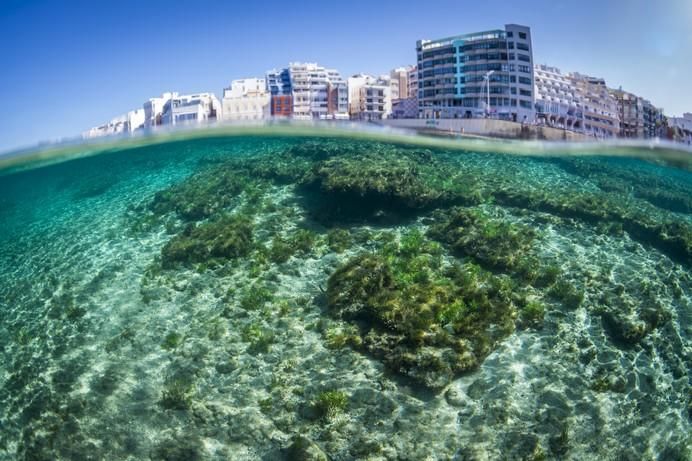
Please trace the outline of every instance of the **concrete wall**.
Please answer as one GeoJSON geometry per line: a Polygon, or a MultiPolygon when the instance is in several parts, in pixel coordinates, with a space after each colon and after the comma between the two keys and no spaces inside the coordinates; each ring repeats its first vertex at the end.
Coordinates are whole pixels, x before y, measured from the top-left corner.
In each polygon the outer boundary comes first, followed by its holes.
{"type": "Polygon", "coordinates": [[[584,141],[591,139],[586,135],[556,128],[530,125],[522,125],[521,123],[502,120],[488,119],[388,119],[377,122],[382,125],[400,128],[423,130],[431,130],[461,134],[466,134],[506,138],[584,141]]]}

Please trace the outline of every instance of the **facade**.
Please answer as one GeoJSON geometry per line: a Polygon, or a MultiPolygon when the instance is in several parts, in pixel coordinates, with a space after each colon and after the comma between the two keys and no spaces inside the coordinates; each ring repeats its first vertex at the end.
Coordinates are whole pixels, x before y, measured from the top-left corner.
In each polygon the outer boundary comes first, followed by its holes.
{"type": "Polygon", "coordinates": [[[348,96],[347,83],[336,70],[325,68],[314,63],[290,63],[288,70],[292,94],[293,117],[297,119],[348,119],[348,96]]]}
{"type": "Polygon", "coordinates": [[[436,40],[418,40],[417,45],[417,59],[419,116],[426,118],[466,118],[486,116],[524,122],[534,122],[535,114],[533,60],[530,27],[510,24],[505,26],[504,30],[494,30],[450,37],[436,40]]]}
{"type": "Polygon", "coordinates": [[[401,67],[391,70],[389,75],[390,79],[391,97],[392,100],[403,99],[409,98],[409,74],[410,76],[412,65],[407,67],[401,67]]]}
{"type": "Polygon", "coordinates": [[[647,139],[666,136],[667,129],[666,122],[662,109],[656,107],[649,101],[632,93],[626,92],[621,89],[615,90],[611,89],[610,92],[617,101],[618,113],[620,120],[620,136],[627,138],[643,138],[647,139]]]}
{"type": "Polygon", "coordinates": [[[270,113],[272,117],[291,117],[293,113],[293,103],[291,79],[289,69],[271,70],[266,73],[266,84],[267,90],[270,94],[270,113]]]}
{"type": "Polygon", "coordinates": [[[143,104],[143,106],[145,117],[144,128],[149,129],[163,124],[163,113],[167,105],[173,97],[178,97],[178,93],[166,92],[161,97],[151,98],[143,104]]]}
{"type": "Polygon", "coordinates": [[[616,100],[610,93],[607,87],[604,79],[590,76],[574,72],[574,73],[567,74],[573,86],[582,109],[584,119],[583,126],[583,132],[588,135],[598,138],[610,138],[618,136],[620,132],[620,125],[616,100]]]}
{"type": "Polygon", "coordinates": [[[349,115],[351,119],[358,120],[379,120],[390,117],[392,105],[390,79],[382,77],[378,78],[367,75],[361,74],[348,78],[349,104],[349,115]]]}
{"type": "Polygon", "coordinates": [[[189,95],[179,95],[171,99],[164,110],[162,117],[163,124],[168,125],[175,125],[187,123],[203,123],[213,121],[221,117],[221,106],[216,96],[211,93],[198,93],[189,95]]]}
{"type": "Polygon", "coordinates": [[[418,91],[419,87],[418,82],[418,70],[417,66],[411,66],[408,71],[408,98],[414,98],[417,102],[418,96],[418,91]]]}
{"type": "Polygon", "coordinates": [[[223,120],[262,120],[270,117],[270,104],[271,96],[267,89],[266,83],[265,79],[249,78],[232,81],[231,86],[225,89],[222,100],[222,108],[223,120]]]}
{"type": "Polygon", "coordinates": [[[682,117],[669,117],[668,120],[669,129],[673,140],[687,145],[692,147],[692,113],[684,113],[682,117]]]}
{"type": "Polygon", "coordinates": [[[143,128],[145,123],[145,113],[144,109],[137,109],[115,118],[104,124],[90,129],[82,134],[82,138],[91,138],[119,134],[130,134],[143,128]]]}
{"type": "Polygon", "coordinates": [[[536,120],[538,124],[580,132],[583,131],[583,124],[584,116],[581,105],[581,100],[577,91],[570,78],[561,72],[558,68],[545,65],[535,65],[534,70],[534,87],[536,115],[536,120]]]}
{"type": "Polygon", "coordinates": [[[399,119],[416,118],[418,117],[418,102],[416,97],[410,97],[412,98],[398,99],[392,101],[392,109],[391,118],[399,119]]]}

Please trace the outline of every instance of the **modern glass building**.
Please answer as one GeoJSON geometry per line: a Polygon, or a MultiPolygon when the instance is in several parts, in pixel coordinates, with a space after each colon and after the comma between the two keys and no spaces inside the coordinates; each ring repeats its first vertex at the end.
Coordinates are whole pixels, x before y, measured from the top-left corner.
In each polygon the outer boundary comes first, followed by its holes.
{"type": "Polygon", "coordinates": [[[490,117],[525,122],[533,122],[535,117],[533,60],[530,27],[511,24],[505,26],[504,30],[494,30],[462,35],[435,40],[418,40],[417,45],[418,92],[419,118],[463,118],[490,117]]]}

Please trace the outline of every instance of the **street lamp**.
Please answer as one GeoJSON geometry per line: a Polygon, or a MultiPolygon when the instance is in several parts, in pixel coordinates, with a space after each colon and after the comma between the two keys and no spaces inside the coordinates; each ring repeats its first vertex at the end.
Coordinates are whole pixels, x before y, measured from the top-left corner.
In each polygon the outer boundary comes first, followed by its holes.
{"type": "Polygon", "coordinates": [[[484,80],[486,84],[487,97],[486,108],[486,117],[487,119],[489,117],[490,109],[489,84],[489,79],[491,75],[496,71],[493,70],[489,70],[491,71],[486,72],[484,76],[484,80]]]}

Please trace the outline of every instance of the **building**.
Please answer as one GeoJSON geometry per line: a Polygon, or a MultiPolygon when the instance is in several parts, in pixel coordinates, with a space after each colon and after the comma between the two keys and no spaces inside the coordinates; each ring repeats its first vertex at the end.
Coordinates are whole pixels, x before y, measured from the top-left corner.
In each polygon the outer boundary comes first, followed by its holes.
{"type": "Polygon", "coordinates": [[[198,94],[180,95],[174,97],[167,103],[162,116],[162,122],[166,125],[175,125],[183,123],[204,123],[214,121],[221,117],[221,106],[215,95],[211,93],[196,93],[198,94]]]}
{"type": "Polygon", "coordinates": [[[582,133],[598,138],[610,138],[618,136],[620,132],[620,121],[617,107],[618,107],[616,99],[611,95],[604,79],[574,72],[567,75],[574,88],[582,111],[584,120],[582,133]]]}
{"type": "Polygon", "coordinates": [[[692,147],[692,113],[684,113],[682,117],[669,117],[668,120],[669,131],[671,132],[671,137],[674,141],[682,143],[692,147]]]}
{"type": "Polygon", "coordinates": [[[389,75],[390,79],[391,97],[392,100],[403,99],[409,98],[409,92],[410,88],[409,83],[409,76],[411,73],[412,65],[407,67],[401,67],[391,70],[389,75]]]}
{"type": "Polygon", "coordinates": [[[117,117],[102,125],[92,128],[87,131],[82,133],[82,138],[91,138],[119,134],[131,134],[134,132],[143,128],[145,123],[145,113],[144,109],[137,109],[117,117]]]}
{"type": "Polygon", "coordinates": [[[408,71],[408,98],[412,98],[417,101],[418,91],[419,87],[418,82],[418,70],[417,66],[411,66],[408,71]]]}
{"type": "Polygon", "coordinates": [[[637,95],[625,91],[620,88],[616,90],[612,89],[610,91],[617,102],[618,113],[620,121],[620,136],[627,138],[643,138],[647,139],[659,137],[665,137],[667,133],[666,121],[662,109],[656,107],[649,101],[637,95]]]}
{"type": "Polygon", "coordinates": [[[399,119],[414,118],[418,118],[418,100],[414,97],[409,98],[392,100],[392,109],[391,118],[399,119]]]}
{"type": "Polygon", "coordinates": [[[147,130],[163,124],[163,113],[167,104],[168,104],[173,97],[178,97],[178,93],[166,92],[160,97],[151,98],[143,104],[145,119],[144,126],[147,130]]]}
{"type": "Polygon", "coordinates": [[[350,118],[356,120],[381,120],[390,116],[392,108],[392,101],[391,96],[392,88],[389,76],[382,76],[378,78],[368,75],[361,74],[352,76],[348,80],[348,93],[349,97],[348,101],[349,113],[350,118]]]}
{"type": "Polygon", "coordinates": [[[291,117],[293,113],[293,101],[291,79],[289,69],[271,70],[266,73],[266,84],[267,90],[270,94],[270,113],[272,117],[291,117]]]}
{"type": "Polygon", "coordinates": [[[583,124],[584,116],[581,106],[581,101],[578,93],[570,78],[561,72],[558,68],[545,65],[534,65],[534,85],[536,120],[538,124],[580,132],[583,131],[583,124]]]}
{"type": "Polygon", "coordinates": [[[290,63],[288,69],[292,94],[292,101],[293,117],[297,119],[348,119],[348,95],[347,84],[338,71],[322,67],[315,63],[290,63]]]}
{"type": "Polygon", "coordinates": [[[418,40],[417,45],[418,97],[419,115],[424,118],[464,118],[488,116],[523,122],[533,122],[535,117],[534,79],[531,34],[529,27],[511,24],[502,29],[461,35],[434,40],[418,40]]]}
{"type": "Polygon", "coordinates": [[[271,113],[270,106],[271,95],[267,90],[266,79],[248,78],[247,79],[233,80],[230,87],[224,89],[222,101],[222,116],[223,120],[262,120],[270,117],[271,113]]]}

